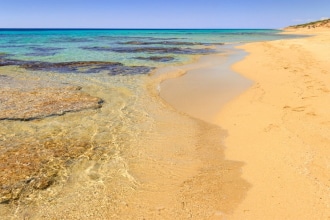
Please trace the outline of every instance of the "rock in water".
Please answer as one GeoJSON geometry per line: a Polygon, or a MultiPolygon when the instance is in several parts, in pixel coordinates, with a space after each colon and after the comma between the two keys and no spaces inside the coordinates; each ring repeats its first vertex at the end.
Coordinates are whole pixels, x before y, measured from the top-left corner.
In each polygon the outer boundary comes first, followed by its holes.
{"type": "Polygon", "coordinates": [[[172,61],[176,58],[169,56],[152,56],[148,57],[137,57],[134,59],[145,60],[157,62],[167,62],[172,61]]]}
{"type": "Polygon", "coordinates": [[[102,100],[99,98],[91,96],[81,91],[81,87],[62,84],[55,85],[48,82],[44,82],[29,80],[19,80],[12,77],[4,76],[2,74],[0,84],[0,120],[33,120],[55,115],[61,115],[67,112],[72,112],[81,110],[101,107],[102,100]]]}
{"type": "MultiPolygon", "coordinates": [[[[80,137],[79,140],[71,137],[50,136],[45,140],[36,136],[14,136],[10,138],[1,138],[0,143],[0,203],[9,203],[15,200],[28,196],[37,190],[43,190],[55,183],[60,171],[70,164],[69,162],[78,157],[91,147],[89,142],[80,137]]],[[[24,80],[4,75],[0,75],[0,120],[29,120],[38,119],[54,115],[60,115],[72,111],[78,111],[91,108],[97,108],[101,107],[102,99],[91,96],[81,91],[81,87],[65,84],[47,81],[30,79],[24,80]]]]}

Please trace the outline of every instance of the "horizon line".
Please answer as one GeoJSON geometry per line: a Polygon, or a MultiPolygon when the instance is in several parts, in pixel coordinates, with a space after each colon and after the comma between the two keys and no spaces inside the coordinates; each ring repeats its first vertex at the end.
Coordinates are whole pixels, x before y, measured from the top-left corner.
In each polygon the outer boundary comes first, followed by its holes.
{"type": "Polygon", "coordinates": [[[52,30],[281,30],[284,28],[0,28],[0,31],[6,30],[10,31],[11,30],[15,31],[20,30],[32,30],[30,31],[37,30],[43,31],[52,30]]]}

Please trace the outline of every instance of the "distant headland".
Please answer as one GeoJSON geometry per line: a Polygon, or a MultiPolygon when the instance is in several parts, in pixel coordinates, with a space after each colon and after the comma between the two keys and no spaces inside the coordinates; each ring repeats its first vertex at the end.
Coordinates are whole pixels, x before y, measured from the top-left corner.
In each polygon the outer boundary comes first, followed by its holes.
{"type": "Polygon", "coordinates": [[[320,20],[307,23],[296,25],[290,26],[284,29],[313,29],[318,28],[316,29],[325,28],[330,28],[330,19],[322,19],[324,20],[320,20]]]}

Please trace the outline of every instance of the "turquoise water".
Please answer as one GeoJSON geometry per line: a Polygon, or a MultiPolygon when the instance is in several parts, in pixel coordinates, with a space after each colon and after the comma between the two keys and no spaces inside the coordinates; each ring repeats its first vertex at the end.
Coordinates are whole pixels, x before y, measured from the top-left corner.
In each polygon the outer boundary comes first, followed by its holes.
{"type": "MultiPolygon", "coordinates": [[[[33,30],[25,29],[0,29],[0,55],[5,56],[6,59],[11,59],[29,61],[58,62],[79,61],[104,61],[119,62],[125,65],[131,66],[133,65],[155,67],[161,65],[188,61],[191,55],[202,53],[200,51],[172,51],[176,49],[203,49],[213,44],[228,43],[246,42],[268,40],[274,40],[284,38],[291,38],[295,36],[281,35],[279,30],[123,30],[57,30],[37,29],[33,30]],[[163,56],[170,57],[170,60],[162,61],[158,61],[140,58],[149,58],[151,56],[163,56]],[[119,52],[115,50],[123,50],[131,48],[139,48],[142,50],[134,51],[123,51],[119,52]],[[146,48],[156,48],[156,51],[147,51],[146,48]],[[162,51],[158,48],[169,48],[169,51],[162,51]],[[127,42],[134,42],[139,44],[127,44],[127,42]]],[[[201,54],[212,52],[213,51],[205,51],[201,54]]]]}

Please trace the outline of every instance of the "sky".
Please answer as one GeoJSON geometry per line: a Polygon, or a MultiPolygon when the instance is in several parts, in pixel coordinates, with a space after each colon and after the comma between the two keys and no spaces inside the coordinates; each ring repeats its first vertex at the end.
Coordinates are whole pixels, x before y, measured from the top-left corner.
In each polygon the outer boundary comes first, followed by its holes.
{"type": "Polygon", "coordinates": [[[0,28],[282,28],[290,25],[304,23],[330,17],[330,0],[0,0],[0,28]]]}

